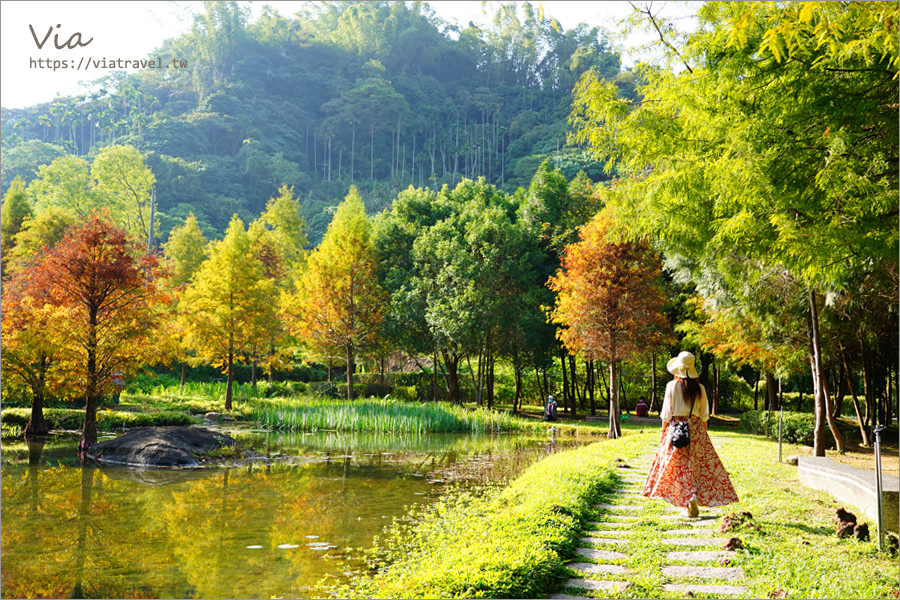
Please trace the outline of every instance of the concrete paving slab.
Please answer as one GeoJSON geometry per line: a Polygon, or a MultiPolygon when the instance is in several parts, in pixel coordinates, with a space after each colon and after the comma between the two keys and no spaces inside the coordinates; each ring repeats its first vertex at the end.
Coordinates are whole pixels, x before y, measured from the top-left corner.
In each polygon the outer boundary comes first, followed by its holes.
{"type": "Polygon", "coordinates": [[[661,569],[663,574],[667,576],[681,578],[696,578],[726,580],[732,581],[744,578],[744,571],[740,568],[697,566],[663,566],[661,569]]]}
{"type": "Polygon", "coordinates": [[[726,585],[702,585],[680,584],[665,584],[663,587],[664,590],[672,592],[685,593],[699,593],[717,595],[740,595],[747,593],[747,588],[742,586],[726,585]]]}
{"type": "Polygon", "coordinates": [[[693,538],[687,537],[685,538],[666,538],[661,540],[662,543],[670,545],[687,546],[705,546],[724,545],[726,539],[716,538],[693,538]]]}
{"type": "Polygon", "coordinates": [[[644,509],[644,506],[635,504],[631,505],[615,504],[610,504],[603,503],[595,505],[596,508],[604,510],[636,511],[640,511],[644,509]]]}
{"type": "Polygon", "coordinates": [[[623,574],[627,572],[628,568],[618,565],[588,563],[578,562],[576,563],[571,563],[566,565],[566,567],[573,570],[590,574],[623,574]]]}
{"type": "Polygon", "coordinates": [[[580,542],[588,544],[607,545],[620,545],[627,544],[629,540],[607,538],[593,537],[581,537],[580,542]]]}
{"type": "MultiPolygon", "coordinates": [[[[589,532],[592,537],[596,537],[600,538],[608,536],[630,536],[635,535],[635,531],[627,529],[621,529],[619,530],[593,530],[589,532]]],[[[603,525],[609,525],[608,523],[603,525]]]]}
{"type": "Polygon", "coordinates": [[[704,529],[673,529],[663,530],[662,533],[666,535],[709,535],[712,531],[708,528],[704,529]]]}
{"type": "Polygon", "coordinates": [[[590,522],[589,524],[595,527],[600,528],[628,528],[632,526],[636,520],[636,518],[632,518],[628,521],[616,522],[590,522]]]}
{"type": "Polygon", "coordinates": [[[666,560],[671,561],[700,562],[711,562],[723,558],[732,557],[736,554],[732,551],[720,550],[718,551],[672,551],[666,553],[666,560]]]}
{"type": "Polygon", "coordinates": [[[613,521],[634,522],[639,520],[639,517],[634,515],[623,515],[605,514],[601,516],[605,520],[613,521]]]}
{"type": "Polygon", "coordinates": [[[562,600],[590,600],[589,597],[581,596],[574,596],[567,594],[561,593],[557,593],[548,596],[549,599],[562,600]]]}
{"type": "Polygon", "coordinates": [[[606,591],[618,591],[632,586],[633,582],[621,581],[612,581],[585,579],[579,579],[573,578],[566,581],[565,588],[580,588],[589,590],[606,591]]]}
{"type": "Polygon", "coordinates": [[[621,560],[627,558],[624,553],[607,550],[602,550],[590,548],[578,548],[574,551],[580,556],[595,560],[621,560]]]}
{"type": "MultiPolygon", "coordinates": [[[[684,523],[703,522],[718,520],[720,516],[716,514],[708,513],[701,513],[698,517],[692,518],[679,515],[663,515],[658,518],[670,521],[683,521],[684,523]]],[[[672,507],[672,508],[681,511],[676,507],[672,507]]]]}

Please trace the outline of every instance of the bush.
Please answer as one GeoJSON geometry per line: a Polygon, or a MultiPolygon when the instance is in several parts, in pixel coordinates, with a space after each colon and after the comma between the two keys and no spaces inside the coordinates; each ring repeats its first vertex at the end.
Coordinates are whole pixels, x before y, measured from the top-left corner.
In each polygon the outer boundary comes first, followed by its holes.
{"type": "MultiPolygon", "coordinates": [[[[782,439],[789,443],[809,446],[813,444],[813,437],[815,425],[815,416],[810,414],[785,411],[782,429],[782,439]]],[[[743,429],[752,433],[763,435],[771,439],[778,440],[779,413],[766,411],[746,411],[741,415],[740,424],[743,429]]]]}
{"type": "Polygon", "coordinates": [[[415,386],[408,386],[395,385],[391,394],[393,399],[409,402],[414,402],[418,400],[415,386]]]}
{"type": "MultiPolygon", "coordinates": [[[[193,424],[193,419],[184,413],[168,411],[152,413],[141,413],[122,411],[114,411],[99,409],[97,415],[98,429],[118,429],[126,427],[169,426],[186,426],[193,424]]],[[[46,409],[43,414],[49,428],[53,430],[79,430],[83,428],[84,420],[84,410],[46,409]]],[[[0,414],[0,424],[6,428],[16,427],[24,428],[30,419],[31,410],[22,408],[5,409],[0,414]]]]}
{"type": "MultiPolygon", "coordinates": [[[[347,397],[347,390],[346,383],[338,382],[312,382],[307,385],[306,389],[309,394],[317,397],[338,399],[347,397]]],[[[380,383],[355,383],[354,386],[355,397],[360,398],[377,397],[381,398],[390,395],[393,389],[392,385],[380,383]]]]}
{"type": "Polygon", "coordinates": [[[329,381],[322,381],[320,382],[310,382],[307,386],[307,391],[310,395],[322,398],[339,398],[346,397],[346,392],[342,395],[339,390],[337,382],[329,381]]]}
{"type": "Polygon", "coordinates": [[[258,384],[262,397],[270,398],[275,397],[296,397],[307,392],[307,384],[301,381],[292,381],[276,382],[270,383],[263,381],[258,384]]]}

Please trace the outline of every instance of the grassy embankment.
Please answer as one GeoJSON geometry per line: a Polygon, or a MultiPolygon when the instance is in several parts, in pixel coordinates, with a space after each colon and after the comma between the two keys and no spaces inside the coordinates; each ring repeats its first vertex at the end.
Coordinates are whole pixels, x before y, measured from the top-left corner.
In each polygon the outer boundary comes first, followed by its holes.
{"type": "Polygon", "coordinates": [[[435,505],[411,514],[413,521],[397,521],[378,542],[373,557],[377,564],[391,565],[372,577],[360,576],[344,586],[321,589],[338,597],[421,598],[534,598],[554,591],[563,564],[574,548],[594,503],[610,499],[615,485],[615,458],[637,455],[654,434],[639,434],[614,442],[603,442],[552,455],[532,466],[506,488],[486,488],[479,494],[466,493],[452,494],[435,505]]]}
{"type": "MultiPolygon", "coordinates": [[[[328,589],[337,596],[381,597],[534,597],[553,592],[561,579],[570,575],[561,565],[569,560],[577,538],[588,530],[587,521],[599,516],[590,508],[597,500],[610,500],[615,457],[630,458],[658,439],[658,432],[637,433],[637,426],[626,425],[626,435],[620,440],[603,442],[552,456],[536,464],[505,489],[489,489],[480,496],[448,497],[424,512],[412,515],[417,524],[395,523],[379,544],[381,570],[373,576],[358,576],[347,586],[328,589]]],[[[713,428],[712,434],[723,444],[720,453],[741,499],[739,503],[719,510],[721,514],[747,511],[753,514],[753,525],[722,536],[737,535],[746,547],[735,555],[732,566],[744,568],[748,598],[897,598],[897,562],[878,550],[875,525],[870,521],[873,542],[837,539],[830,517],[840,505],[830,495],[801,487],[795,467],[777,463],[777,444],[762,437],[713,428]]],[[[595,594],[599,597],[660,598],[681,596],[663,591],[662,584],[672,582],[661,573],[668,547],[663,545],[663,502],[650,502],[639,521],[626,559],[619,562],[631,570],[627,575],[603,577],[633,580],[635,586],[617,595],[595,594]]],[[[632,501],[618,497],[616,503],[632,501]]]]}

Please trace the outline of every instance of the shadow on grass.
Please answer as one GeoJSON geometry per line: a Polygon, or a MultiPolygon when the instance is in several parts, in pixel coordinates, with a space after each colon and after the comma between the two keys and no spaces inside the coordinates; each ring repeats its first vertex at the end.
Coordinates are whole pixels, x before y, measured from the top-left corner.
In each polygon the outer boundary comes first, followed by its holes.
{"type": "Polygon", "coordinates": [[[820,526],[816,527],[812,527],[804,524],[796,523],[780,523],[778,524],[791,529],[798,530],[808,534],[825,536],[827,537],[831,537],[835,536],[835,531],[833,527],[820,526]]]}

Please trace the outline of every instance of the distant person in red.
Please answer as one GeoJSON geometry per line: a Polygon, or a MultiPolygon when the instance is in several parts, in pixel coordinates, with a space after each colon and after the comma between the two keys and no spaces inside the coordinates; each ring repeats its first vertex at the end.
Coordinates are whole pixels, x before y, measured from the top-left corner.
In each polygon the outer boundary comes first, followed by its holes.
{"type": "Polygon", "coordinates": [[[636,416],[641,417],[648,417],[648,411],[649,407],[645,400],[643,396],[641,396],[636,406],[636,416]]]}

